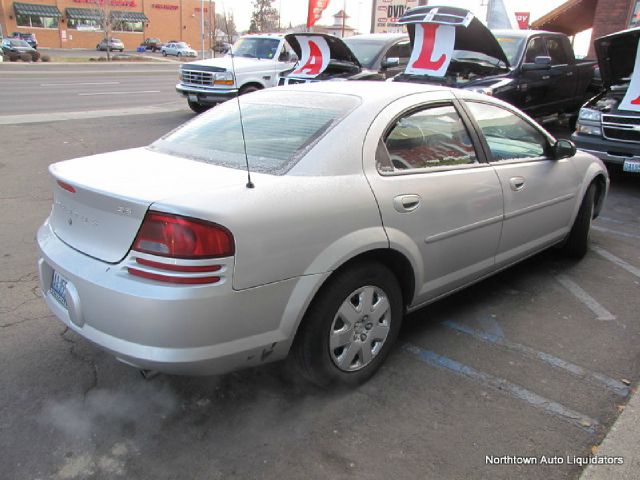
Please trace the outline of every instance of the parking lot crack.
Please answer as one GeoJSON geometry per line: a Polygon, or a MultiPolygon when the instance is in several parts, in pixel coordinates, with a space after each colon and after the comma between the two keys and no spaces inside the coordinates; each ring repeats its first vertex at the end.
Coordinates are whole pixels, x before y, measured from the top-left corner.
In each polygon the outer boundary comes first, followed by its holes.
{"type": "Polygon", "coordinates": [[[76,349],[77,344],[76,341],[66,336],[66,333],[69,332],[69,327],[66,327],[60,334],[63,340],[71,345],[69,351],[72,357],[88,366],[91,373],[91,378],[88,386],[83,393],[83,401],[86,402],[88,396],[98,385],[98,371],[96,363],[91,359],[77,352],[76,349]]]}

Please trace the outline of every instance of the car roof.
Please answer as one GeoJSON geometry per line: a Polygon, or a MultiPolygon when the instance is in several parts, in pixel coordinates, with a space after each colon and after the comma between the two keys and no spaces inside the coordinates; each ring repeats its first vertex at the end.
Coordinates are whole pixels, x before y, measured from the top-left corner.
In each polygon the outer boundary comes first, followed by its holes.
{"type": "Polygon", "coordinates": [[[375,33],[373,34],[364,34],[347,37],[343,40],[379,40],[382,42],[392,41],[405,38],[408,39],[408,34],[396,33],[375,33]]]}
{"type": "Polygon", "coordinates": [[[528,38],[532,36],[540,34],[551,35],[563,35],[558,32],[554,32],[539,30],[527,30],[505,29],[493,29],[490,31],[496,35],[506,35],[516,37],[524,38],[528,38]]]}

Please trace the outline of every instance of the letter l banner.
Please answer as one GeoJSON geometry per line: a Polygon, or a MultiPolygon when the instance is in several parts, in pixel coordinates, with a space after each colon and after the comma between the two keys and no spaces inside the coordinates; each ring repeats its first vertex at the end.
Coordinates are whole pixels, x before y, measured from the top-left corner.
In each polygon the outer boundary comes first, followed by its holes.
{"type": "Polygon", "coordinates": [[[414,47],[408,64],[405,73],[410,74],[425,75],[437,77],[444,77],[452,57],[455,40],[455,26],[426,23],[424,24],[416,24],[415,29],[414,47]]]}
{"type": "Polygon", "coordinates": [[[635,64],[629,87],[622,101],[619,106],[619,110],[640,111],[640,41],[636,53],[635,64]]]}

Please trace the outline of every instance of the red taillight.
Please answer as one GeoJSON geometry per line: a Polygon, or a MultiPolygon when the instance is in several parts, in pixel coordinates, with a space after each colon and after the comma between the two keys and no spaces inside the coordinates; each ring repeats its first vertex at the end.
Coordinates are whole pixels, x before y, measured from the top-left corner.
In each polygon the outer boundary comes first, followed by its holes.
{"type": "Polygon", "coordinates": [[[234,255],[234,242],[232,234],[225,228],[214,223],[182,216],[150,211],[146,215],[134,242],[132,249],[140,252],[167,257],[191,259],[223,257],[234,255]]]}
{"type": "Polygon", "coordinates": [[[61,188],[71,193],[75,193],[76,191],[76,189],[71,185],[65,182],[58,180],[57,183],[61,188]]]}

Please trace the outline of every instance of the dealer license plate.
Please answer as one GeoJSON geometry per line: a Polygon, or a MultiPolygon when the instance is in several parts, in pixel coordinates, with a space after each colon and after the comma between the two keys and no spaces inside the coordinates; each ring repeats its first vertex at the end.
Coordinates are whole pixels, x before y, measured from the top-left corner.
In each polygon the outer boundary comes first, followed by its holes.
{"type": "Polygon", "coordinates": [[[198,99],[197,95],[191,94],[188,95],[188,100],[192,102],[197,102],[198,100],[198,99]]]}
{"type": "Polygon", "coordinates": [[[67,280],[62,277],[61,275],[54,271],[51,285],[50,290],[51,295],[65,308],[67,308],[66,296],[66,292],[67,280]]]}
{"type": "Polygon", "coordinates": [[[628,159],[624,161],[623,167],[623,171],[627,172],[631,172],[640,173],[640,160],[630,159],[628,159]]]}

